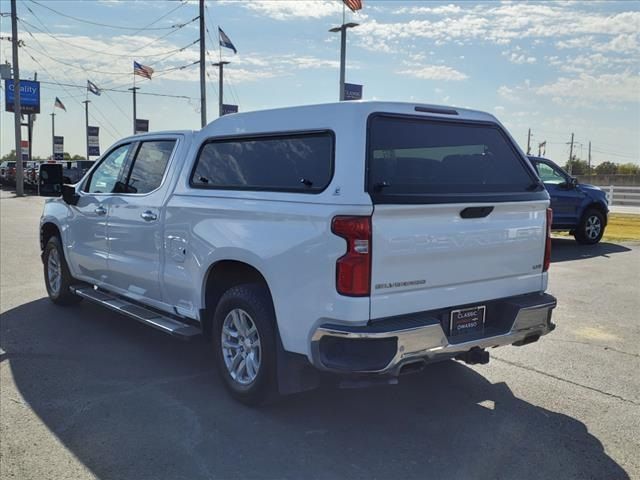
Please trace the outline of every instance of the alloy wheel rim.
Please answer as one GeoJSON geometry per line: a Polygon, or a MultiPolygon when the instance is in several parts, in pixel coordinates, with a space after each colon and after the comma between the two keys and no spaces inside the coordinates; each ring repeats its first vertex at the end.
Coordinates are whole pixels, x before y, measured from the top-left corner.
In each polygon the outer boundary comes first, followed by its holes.
{"type": "Polygon", "coordinates": [[[61,279],[61,265],[59,253],[54,249],[50,251],[47,262],[47,271],[49,286],[51,291],[54,295],[58,295],[60,291],[61,279]]]}
{"type": "Polygon", "coordinates": [[[224,319],[221,336],[221,346],[225,365],[229,374],[234,381],[242,385],[247,385],[253,382],[258,374],[261,362],[261,345],[260,336],[254,321],[248,313],[242,309],[237,308],[230,311],[224,319]]]}
{"type": "Polygon", "coordinates": [[[597,238],[600,233],[601,229],[601,220],[595,215],[588,218],[586,224],[585,230],[588,238],[592,240],[597,238]]]}

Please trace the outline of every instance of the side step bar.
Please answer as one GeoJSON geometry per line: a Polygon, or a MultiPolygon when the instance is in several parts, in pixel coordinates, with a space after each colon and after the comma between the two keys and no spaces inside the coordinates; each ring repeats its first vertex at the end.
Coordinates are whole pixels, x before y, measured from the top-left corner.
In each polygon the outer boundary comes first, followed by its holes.
{"type": "Polygon", "coordinates": [[[82,285],[70,286],[71,292],[92,302],[103,306],[164,332],[185,340],[190,339],[203,333],[198,327],[190,325],[152,310],[130,302],[123,298],[113,295],[101,290],[96,290],[92,286],[82,285]]]}

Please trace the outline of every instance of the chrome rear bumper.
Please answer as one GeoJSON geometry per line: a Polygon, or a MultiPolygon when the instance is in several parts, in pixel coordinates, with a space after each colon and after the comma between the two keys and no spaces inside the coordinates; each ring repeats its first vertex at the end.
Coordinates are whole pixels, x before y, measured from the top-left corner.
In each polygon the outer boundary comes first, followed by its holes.
{"type": "Polygon", "coordinates": [[[432,362],[448,359],[467,352],[474,348],[487,348],[515,344],[525,344],[535,340],[553,330],[555,326],[551,321],[551,312],[556,306],[556,298],[547,294],[534,294],[501,300],[500,310],[506,317],[501,319],[507,327],[499,331],[495,329],[482,333],[471,339],[448,337],[442,325],[442,321],[430,312],[372,322],[367,325],[357,327],[346,325],[323,324],[313,333],[311,345],[313,363],[318,369],[340,373],[365,373],[398,375],[403,366],[416,362],[432,362]],[[326,346],[330,343],[335,345],[339,343],[344,340],[338,348],[345,352],[344,360],[337,361],[328,354],[326,346]],[[367,366],[366,353],[367,348],[378,357],[367,366]],[[352,353],[368,343],[362,353],[352,353]]]}

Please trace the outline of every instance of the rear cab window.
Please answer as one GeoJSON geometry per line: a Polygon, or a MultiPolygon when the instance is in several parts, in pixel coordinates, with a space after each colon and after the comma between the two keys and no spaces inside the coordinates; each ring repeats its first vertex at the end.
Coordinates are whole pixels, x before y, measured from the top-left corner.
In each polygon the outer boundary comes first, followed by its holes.
{"type": "Polygon", "coordinates": [[[374,114],[369,119],[369,135],[367,156],[368,168],[367,189],[375,203],[454,203],[474,201],[485,202],[545,199],[544,189],[533,172],[505,134],[498,125],[484,122],[436,120],[417,117],[374,114]]]}
{"type": "Polygon", "coordinates": [[[289,133],[240,138],[214,139],[205,142],[200,151],[190,179],[190,186],[199,188],[294,192],[303,193],[319,193],[327,187],[333,174],[334,137],[332,131],[289,133]]]}

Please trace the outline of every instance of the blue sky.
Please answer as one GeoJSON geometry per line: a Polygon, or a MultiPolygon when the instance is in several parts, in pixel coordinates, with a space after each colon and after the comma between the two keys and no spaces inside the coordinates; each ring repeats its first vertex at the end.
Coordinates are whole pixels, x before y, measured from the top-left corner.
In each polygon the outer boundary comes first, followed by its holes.
{"type": "MultiPolygon", "coordinates": [[[[640,162],[640,2],[471,2],[383,1],[365,0],[363,10],[357,14],[347,11],[347,20],[362,24],[349,32],[347,81],[364,84],[364,98],[454,105],[490,111],[505,123],[521,146],[526,149],[527,129],[532,128],[532,151],[536,152],[538,143],[547,140],[547,156],[563,163],[567,160],[571,132],[575,133],[577,155],[586,158],[588,141],[592,141],[593,161],[640,162]]],[[[35,125],[34,153],[44,156],[50,154],[50,116],[56,95],[66,104],[67,112],[56,109],[56,134],[65,136],[65,151],[84,153],[84,89],[59,84],[86,85],[87,78],[101,87],[125,90],[132,85],[131,65],[134,59],[159,71],[198,61],[198,44],[179,50],[198,39],[198,21],[175,29],[198,15],[197,1],[117,0],[77,1],[27,0],[18,2],[20,38],[26,43],[20,52],[21,77],[31,79],[35,71],[42,83],[42,112],[35,125]]],[[[238,54],[223,49],[224,59],[231,61],[225,76],[225,103],[238,103],[241,111],[292,105],[336,101],[338,93],[338,36],[327,31],[343,20],[340,0],[290,1],[208,1],[206,20],[211,35],[206,38],[210,61],[218,60],[217,25],[222,27],[237,47],[238,54]]],[[[158,74],[152,81],[136,79],[141,92],[189,96],[190,100],[139,95],[137,117],[149,119],[151,130],[198,128],[200,124],[198,66],[158,74]]],[[[129,93],[106,92],[99,97],[90,95],[91,124],[101,126],[101,149],[131,132],[132,102],[129,93]]],[[[215,120],[217,111],[217,70],[208,67],[208,120],[215,120]]],[[[13,121],[2,104],[2,154],[13,148],[13,121]]],[[[10,42],[0,41],[0,63],[11,59],[10,42]]],[[[1,17],[2,37],[10,33],[9,18],[1,17]]],[[[2,0],[0,10],[9,11],[9,1],[2,0]]]]}

